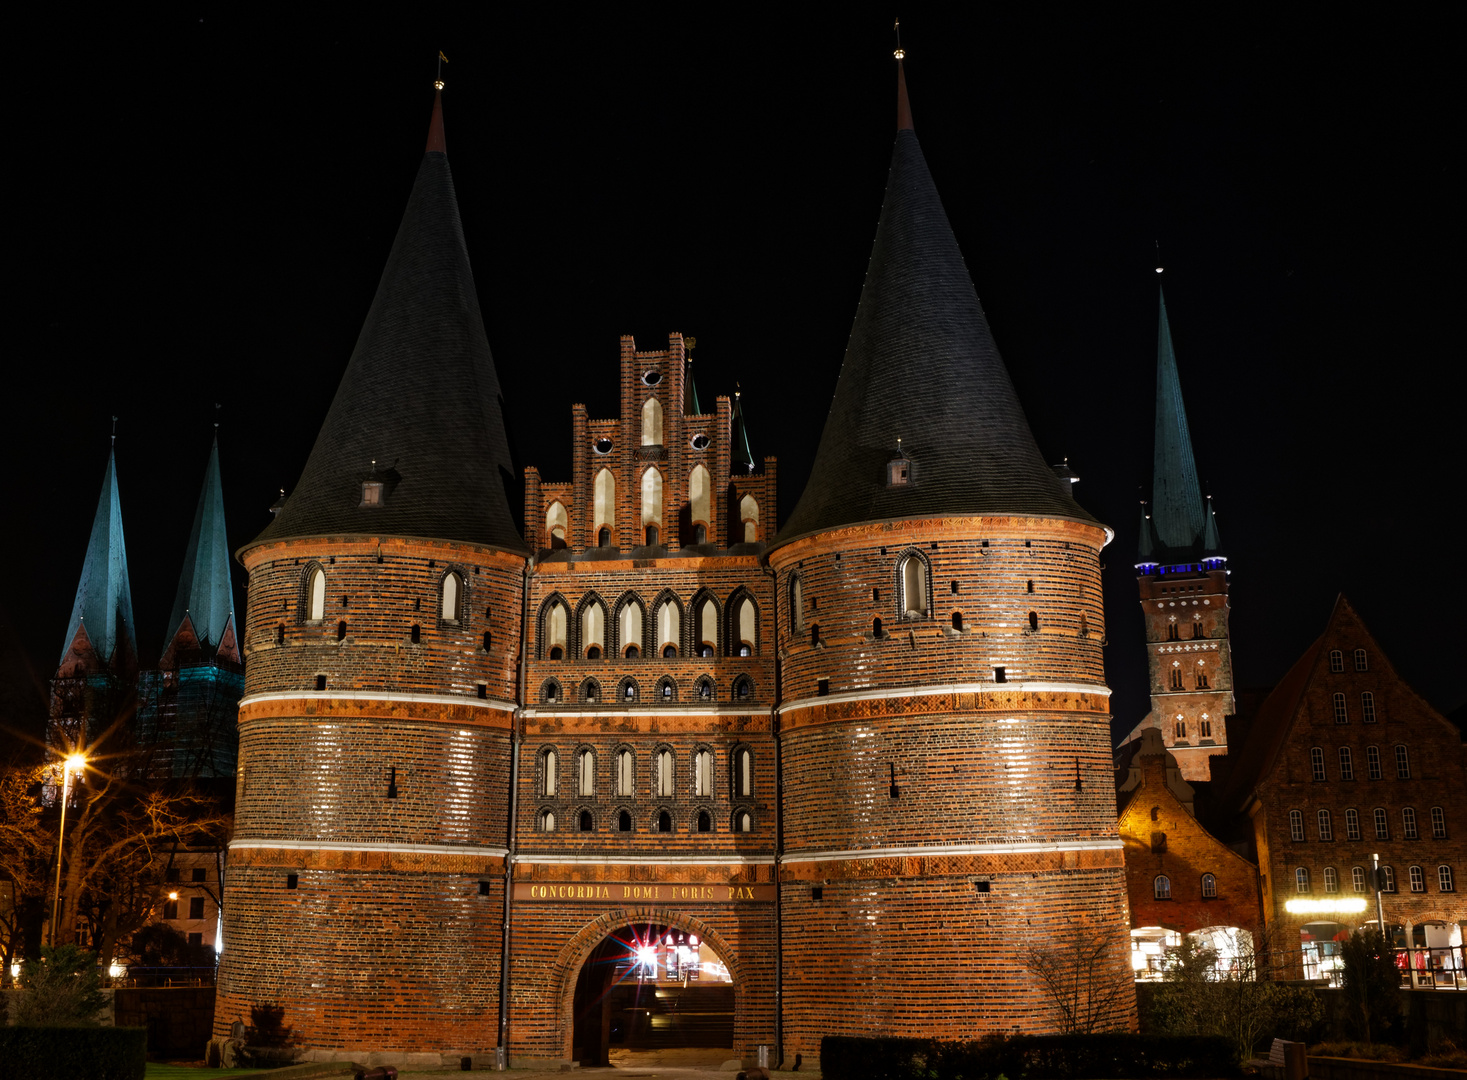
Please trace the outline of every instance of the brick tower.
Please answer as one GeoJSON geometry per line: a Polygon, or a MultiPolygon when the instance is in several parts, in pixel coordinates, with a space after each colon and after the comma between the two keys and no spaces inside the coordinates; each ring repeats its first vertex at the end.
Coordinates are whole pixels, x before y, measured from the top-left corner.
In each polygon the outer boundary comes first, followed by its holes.
{"type": "Polygon", "coordinates": [[[1159,726],[1166,748],[1172,752],[1185,780],[1210,780],[1210,756],[1227,754],[1225,717],[1235,712],[1229,636],[1229,597],[1228,574],[1210,498],[1204,502],[1200,490],[1165,303],[1160,296],[1153,492],[1149,515],[1143,505],[1137,571],[1147,642],[1152,710],[1122,742],[1137,739],[1142,728],[1159,726]]]}
{"type": "Polygon", "coordinates": [[[826,1033],[957,1037],[998,1030],[1058,1030],[1059,1017],[1027,966],[1028,950],[1101,946],[1104,989],[1121,991],[1105,1021],[1132,1025],[1124,871],[1111,781],[1099,553],[1113,534],[1074,501],[1068,480],[1044,463],[1001,360],[913,130],[899,62],[898,125],[888,184],[860,303],[809,483],[768,556],[778,578],[782,671],[778,724],[783,803],[780,885],[785,1056],[815,1053],[826,1033]]]}
{"type": "Polygon", "coordinates": [[[372,306],[302,476],[270,526],[238,554],[249,575],[244,650],[249,664],[240,708],[236,830],[229,854],[229,894],[215,1024],[222,1036],[236,1019],[264,1030],[275,1024],[319,1055],[360,1050],[430,1053],[483,1050],[496,1044],[514,702],[526,552],[511,517],[505,479],[512,479],[499,386],[483,327],[446,154],[440,101],[435,98],[427,148],[372,306]],[[258,1011],[266,1004],[283,1011],[269,1024],[258,1011]]]}

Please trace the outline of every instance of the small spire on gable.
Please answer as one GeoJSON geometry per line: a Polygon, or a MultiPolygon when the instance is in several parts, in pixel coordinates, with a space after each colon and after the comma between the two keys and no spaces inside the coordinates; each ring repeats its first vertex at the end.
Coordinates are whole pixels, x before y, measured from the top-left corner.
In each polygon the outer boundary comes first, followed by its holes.
{"type": "Polygon", "coordinates": [[[896,47],[893,54],[897,62],[897,131],[914,130],[907,89],[905,81],[903,64],[905,52],[900,43],[900,24],[898,19],[893,26],[896,37],[896,47]]]}
{"type": "Polygon", "coordinates": [[[748,474],[753,474],[755,470],[755,461],[751,451],[746,425],[742,414],[741,391],[736,383],[733,414],[733,428],[731,446],[731,457],[735,467],[740,467],[748,474]]]}
{"type": "Polygon", "coordinates": [[[443,83],[439,81],[436,85],[434,102],[425,153],[446,153],[446,144],[442,111],[441,96],[443,83]]]}

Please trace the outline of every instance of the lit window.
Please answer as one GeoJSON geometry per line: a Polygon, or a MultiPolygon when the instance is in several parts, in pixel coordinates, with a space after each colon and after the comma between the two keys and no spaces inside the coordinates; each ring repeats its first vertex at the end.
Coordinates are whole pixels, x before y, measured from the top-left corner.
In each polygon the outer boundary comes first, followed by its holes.
{"type": "Polygon", "coordinates": [[[1367,691],[1361,694],[1361,703],[1362,719],[1364,723],[1375,723],[1377,718],[1373,693],[1367,691]]]}
{"type": "Polygon", "coordinates": [[[567,647],[567,631],[569,620],[568,610],[564,602],[554,601],[545,611],[543,618],[543,645],[547,659],[558,660],[564,657],[567,647]]]}
{"type": "Polygon", "coordinates": [[[1331,673],[1342,673],[1344,670],[1344,662],[1342,650],[1332,650],[1329,655],[1330,669],[1331,673]]]}
{"type": "Polygon", "coordinates": [[[1417,820],[1415,808],[1406,807],[1401,810],[1402,818],[1402,835],[1403,839],[1413,840],[1418,839],[1417,820]]]}
{"type": "Polygon", "coordinates": [[[1295,842],[1303,842],[1305,838],[1303,812],[1298,810],[1291,810],[1289,813],[1289,819],[1291,840],[1295,842]]]}
{"type": "Polygon", "coordinates": [[[903,611],[906,616],[924,616],[927,611],[925,564],[917,556],[909,556],[902,562],[901,579],[903,586],[903,611]]]}
{"type": "Polygon", "coordinates": [[[1296,892],[1306,894],[1311,891],[1310,876],[1308,868],[1304,867],[1298,867],[1295,872],[1296,888],[1296,892]]]}
{"type": "Polygon", "coordinates": [[[701,750],[696,753],[694,761],[694,795],[700,797],[706,797],[712,794],[712,777],[713,755],[709,750],[701,750]]]}
{"type": "Polygon", "coordinates": [[[674,757],[671,751],[664,749],[657,754],[656,768],[657,772],[657,794],[662,797],[670,797],[675,794],[674,757]]]}
{"type": "Polygon", "coordinates": [[[1425,892],[1425,884],[1424,873],[1421,867],[1413,865],[1408,870],[1410,886],[1410,892],[1417,893],[1425,892]]]}
{"type": "Polygon", "coordinates": [[[632,751],[628,749],[623,749],[617,752],[617,794],[621,796],[631,796],[635,794],[634,764],[634,757],[632,751]]]}
{"type": "Polygon", "coordinates": [[[1318,782],[1327,780],[1324,749],[1315,746],[1310,752],[1312,777],[1313,781],[1318,782]]]}
{"type": "Polygon", "coordinates": [[[1398,779],[1406,779],[1410,778],[1410,772],[1409,759],[1407,749],[1404,745],[1396,745],[1395,750],[1396,774],[1398,779]]]}
{"type": "Polygon", "coordinates": [[[457,622],[460,618],[460,613],[463,583],[462,579],[456,572],[445,575],[442,583],[441,616],[445,621],[457,622]]]}
{"type": "Polygon", "coordinates": [[[1171,889],[1169,877],[1165,875],[1158,875],[1154,881],[1154,897],[1157,899],[1171,899],[1171,889]]]}
{"type": "Polygon", "coordinates": [[[1332,832],[1332,823],[1330,811],[1327,809],[1322,809],[1317,812],[1317,824],[1320,841],[1332,841],[1333,837],[1332,832]]]}
{"type": "Polygon", "coordinates": [[[377,507],[382,505],[383,483],[379,481],[365,481],[362,485],[362,496],[359,507],[377,507]]]}
{"type": "Polygon", "coordinates": [[[542,794],[547,797],[554,797],[557,793],[558,756],[555,750],[548,749],[542,756],[542,794]]]}
{"type": "Polygon", "coordinates": [[[1373,819],[1376,839],[1389,839],[1389,834],[1387,813],[1384,808],[1375,808],[1373,812],[1373,819]]]}
{"type": "Polygon", "coordinates": [[[577,756],[578,793],[582,796],[590,796],[595,794],[595,756],[593,751],[589,749],[582,749],[577,756]]]}
{"type": "Polygon", "coordinates": [[[1339,889],[1338,875],[1335,867],[1324,867],[1322,873],[1324,892],[1328,894],[1337,893],[1339,889]]]}
{"type": "Polygon", "coordinates": [[[1382,767],[1379,749],[1374,745],[1366,747],[1368,776],[1370,780],[1382,780],[1382,767]]]}
{"type": "Polygon", "coordinates": [[[308,621],[321,621],[324,617],[324,613],[326,589],[326,576],[323,569],[318,566],[311,569],[308,585],[308,621]]]}
{"type": "Polygon", "coordinates": [[[664,657],[677,657],[680,634],[680,612],[676,604],[669,599],[656,610],[656,622],[658,638],[658,652],[664,657]]]}
{"type": "Polygon", "coordinates": [[[1201,893],[1204,898],[1216,898],[1216,880],[1214,875],[1210,873],[1206,873],[1202,875],[1201,884],[1201,893]]]}
{"type": "Polygon", "coordinates": [[[1354,808],[1350,808],[1345,811],[1346,819],[1346,831],[1348,840],[1360,840],[1360,828],[1358,811],[1354,808]]]}
{"type": "Polygon", "coordinates": [[[735,793],[739,796],[747,797],[752,795],[752,756],[750,751],[744,747],[736,751],[734,762],[735,766],[735,793]]]}
{"type": "Polygon", "coordinates": [[[1439,888],[1441,892],[1454,892],[1454,885],[1452,871],[1449,865],[1438,865],[1439,888]]]}
{"type": "Polygon", "coordinates": [[[582,655],[590,659],[598,659],[603,655],[605,647],[606,610],[599,600],[594,600],[583,607],[580,619],[580,647],[582,655]]]}
{"type": "Polygon", "coordinates": [[[1356,649],[1354,653],[1354,658],[1355,670],[1359,672],[1363,672],[1368,670],[1368,666],[1366,650],[1362,649],[1356,649]]]}
{"type": "Polygon", "coordinates": [[[1334,719],[1336,724],[1348,724],[1348,715],[1347,704],[1345,694],[1341,692],[1333,693],[1333,707],[1334,719]]]}
{"type": "Polygon", "coordinates": [[[1366,873],[1364,868],[1360,866],[1356,866],[1351,869],[1352,890],[1357,893],[1362,893],[1366,891],[1366,873]]]}
{"type": "Polygon", "coordinates": [[[1338,754],[1339,758],[1340,780],[1353,780],[1353,761],[1351,748],[1347,747],[1340,747],[1338,754]]]}
{"type": "Polygon", "coordinates": [[[1430,815],[1431,819],[1432,839],[1446,839],[1446,829],[1445,825],[1444,812],[1442,807],[1439,806],[1431,808],[1430,815]]]}

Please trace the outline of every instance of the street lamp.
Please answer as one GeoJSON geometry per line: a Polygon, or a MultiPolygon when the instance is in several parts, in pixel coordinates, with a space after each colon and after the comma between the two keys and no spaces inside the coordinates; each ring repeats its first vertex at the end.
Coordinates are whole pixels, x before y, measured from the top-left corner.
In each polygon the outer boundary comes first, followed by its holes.
{"type": "Polygon", "coordinates": [[[63,761],[63,787],[58,844],[56,880],[51,931],[50,937],[52,946],[56,947],[59,924],[59,900],[64,852],[64,829],[66,809],[69,798],[70,775],[74,769],[79,775],[86,767],[86,759],[81,753],[74,753],[63,761]]]}

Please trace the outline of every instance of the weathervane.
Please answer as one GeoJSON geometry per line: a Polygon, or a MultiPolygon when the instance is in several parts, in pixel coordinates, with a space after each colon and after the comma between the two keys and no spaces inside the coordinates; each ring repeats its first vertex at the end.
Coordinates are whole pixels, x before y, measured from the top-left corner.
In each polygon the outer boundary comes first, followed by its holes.
{"type": "Polygon", "coordinates": [[[440,91],[444,88],[445,84],[442,78],[442,68],[443,64],[448,62],[448,59],[441,50],[438,53],[437,73],[434,83],[435,89],[440,91]]]}
{"type": "Polygon", "coordinates": [[[118,418],[115,414],[112,418],[111,444],[115,447],[115,441],[116,425],[118,418]]]}
{"type": "Polygon", "coordinates": [[[1158,264],[1155,269],[1157,274],[1162,274],[1164,270],[1161,260],[1159,246],[1159,240],[1155,241],[1157,256],[1157,262],[1158,264]]]}
{"type": "Polygon", "coordinates": [[[900,22],[898,17],[894,22],[894,29],[896,44],[893,54],[896,60],[900,61],[904,59],[905,52],[901,45],[900,38],[900,22]]]}

